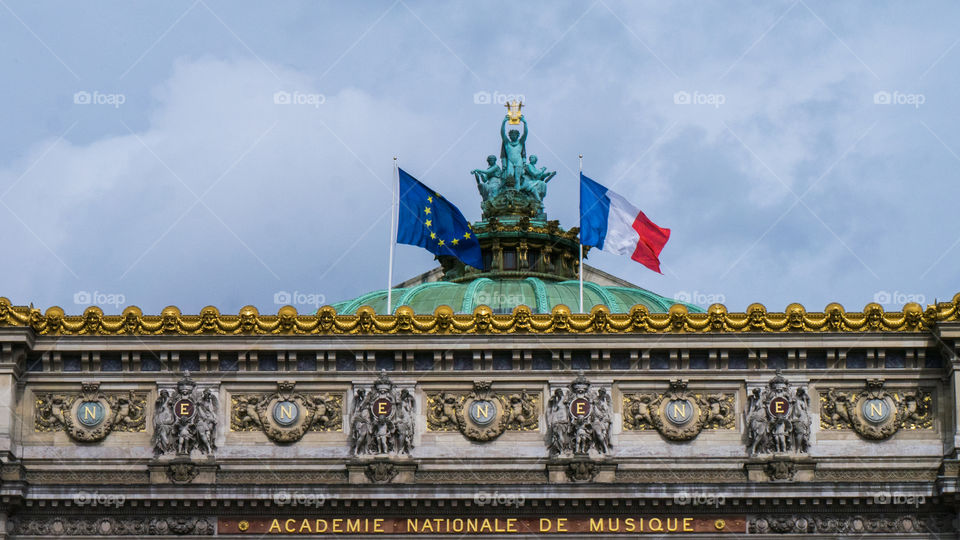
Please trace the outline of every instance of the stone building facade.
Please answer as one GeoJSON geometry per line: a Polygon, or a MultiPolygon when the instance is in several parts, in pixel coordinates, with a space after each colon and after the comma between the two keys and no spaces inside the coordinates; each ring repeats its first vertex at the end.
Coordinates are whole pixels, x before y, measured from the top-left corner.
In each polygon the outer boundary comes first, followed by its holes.
{"type": "MultiPolygon", "coordinates": [[[[171,306],[152,316],[132,306],[113,316],[94,306],[70,316],[57,306],[43,310],[0,299],[0,536],[15,538],[273,536],[356,537],[614,538],[642,534],[698,538],[799,535],[916,538],[955,537],[957,532],[960,425],[960,296],[925,307],[912,303],[895,313],[873,303],[854,313],[835,303],[815,312],[793,303],[778,313],[756,303],[737,314],[716,303],[705,310],[655,294],[581,264],[579,234],[547,219],[542,202],[553,173],[527,160],[523,137],[506,126],[525,123],[518,104],[502,125],[504,167],[491,154],[487,169],[473,171],[482,199],[483,220],[470,225],[482,252],[483,268],[471,268],[438,250],[440,267],[388,291],[378,291],[303,315],[290,305],[265,315],[250,305],[231,315],[209,306],[193,316],[171,306]]],[[[431,228],[433,193],[423,201],[423,226],[431,228]]]]}
{"type": "Polygon", "coordinates": [[[579,315],[560,305],[547,314],[519,307],[510,314],[495,314],[483,305],[466,315],[441,307],[424,316],[401,307],[396,314],[296,314],[290,307],[266,316],[249,307],[232,316],[209,309],[190,317],[171,307],[152,317],[130,308],[120,316],[105,316],[95,307],[76,317],[0,302],[0,430],[3,515],[8,537],[118,536],[230,536],[341,533],[363,538],[409,534],[457,537],[467,532],[496,538],[561,534],[602,537],[642,532],[711,537],[721,534],[770,536],[794,533],[900,538],[954,536],[957,515],[960,294],[951,301],[887,314],[875,304],[856,314],[833,305],[818,313],[794,305],[777,314],[755,304],[746,313],[729,313],[719,305],[697,314],[680,305],[659,314],[639,305],[624,313],[611,313],[604,305],[579,315]]]}

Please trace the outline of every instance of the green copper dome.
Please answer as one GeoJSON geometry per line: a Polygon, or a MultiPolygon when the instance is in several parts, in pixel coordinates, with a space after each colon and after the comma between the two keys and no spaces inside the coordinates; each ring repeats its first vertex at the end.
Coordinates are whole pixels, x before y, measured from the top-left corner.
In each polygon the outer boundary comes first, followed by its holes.
{"type": "MultiPolygon", "coordinates": [[[[393,307],[410,306],[416,314],[433,314],[436,308],[442,305],[450,306],[458,313],[471,313],[478,305],[487,305],[496,313],[511,313],[516,306],[526,305],[535,313],[550,313],[553,307],[562,303],[575,311],[579,304],[579,281],[545,281],[535,277],[527,277],[520,279],[500,279],[478,278],[468,282],[456,283],[441,281],[425,283],[406,288],[393,289],[393,307]]],[[[586,312],[595,305],[605,305],[612,313],[626,313],[636,304],[644,305],[651,313],[666,312],[676,301],[637,287],[606,286],[584,281],[584,304],[586,312]]],[[[387,290],[379,290],[354,299],[333,304],[337,312],[343,314],[352,314],[362,306],[370,306],[378,313],[387,313],[387,290]]],[[[702,312],[699,307],[687,305],[690,312],[702,312]]]]}

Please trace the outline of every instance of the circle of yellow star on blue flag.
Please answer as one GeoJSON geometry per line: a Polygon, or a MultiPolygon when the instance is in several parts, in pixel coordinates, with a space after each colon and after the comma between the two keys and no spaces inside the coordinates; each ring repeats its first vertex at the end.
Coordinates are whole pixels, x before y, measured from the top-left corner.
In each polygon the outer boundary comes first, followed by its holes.
{"type": "Polygon", "coordinates": [[[482,269],[483,265],[479,243],[473,233],[469,223],[457,207],[404,171],[399,168],[399,208],[397,242],[422,247],[438,256],[443,255],[454,256],[466,264],[475,268],[482,269]]]}

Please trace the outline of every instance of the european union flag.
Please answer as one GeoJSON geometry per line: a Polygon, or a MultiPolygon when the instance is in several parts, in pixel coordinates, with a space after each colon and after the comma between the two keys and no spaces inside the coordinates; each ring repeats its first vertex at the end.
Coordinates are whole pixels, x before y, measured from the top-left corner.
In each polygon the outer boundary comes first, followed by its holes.
{"type": "Polygon", "coordinates": [[[481,249],[468,222],[457,207],[404,171],[399,168],[399,209],[397,242],[422,247],[438,256],[445,255],[456,257],[466,264],[478,269],[483,269],[481,249]]]}

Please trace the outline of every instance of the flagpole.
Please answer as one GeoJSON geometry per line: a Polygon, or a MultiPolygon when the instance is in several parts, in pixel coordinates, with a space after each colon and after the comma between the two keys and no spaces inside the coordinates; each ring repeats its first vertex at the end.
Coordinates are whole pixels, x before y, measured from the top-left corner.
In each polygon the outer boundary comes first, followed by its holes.
{"type": "MultiPolygon", "coordinates": [[[[579,234],[581,241],[579,244],[579,299],[579,312],[584,313],[583,304],[583,275],[584,273],[583,262],[582,227],[579,234]]],[[[579,172],[582,176],[582,163],[583,155],[579,153],[579,172]]],[[[578,177],[578,185],[581,180],[578,177]]]]}
{"type": "Polygon", "coordinates": [[[398,177],[398,158],[394,155],[393,162],[393,174],[392,181],[393,185],[391,202],[390,219],[390,233],[387,292],[387,314],[392,314],[392,279],[394,256],[394,249],[396,232],[395,231],[396,222],[395,215],[396,214],[398,177]]]}

